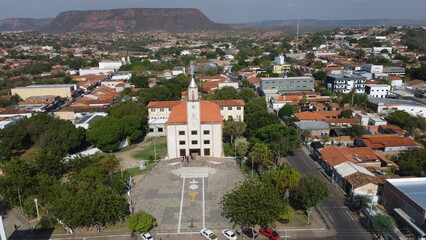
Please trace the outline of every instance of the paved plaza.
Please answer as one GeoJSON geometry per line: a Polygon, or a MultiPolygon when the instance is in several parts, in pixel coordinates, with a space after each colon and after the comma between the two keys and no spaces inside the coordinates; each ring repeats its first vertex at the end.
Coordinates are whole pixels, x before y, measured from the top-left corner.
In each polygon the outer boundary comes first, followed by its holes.
{"type": "Polygon", "coordinates": [[[162,160],[132,190],[132,197],[135,211],[144,210],[156,217],[159,226],[153,230],[157,233],[185,233],[198,232],[202,228],[219,229],[232,228],[232,224],[225,218],[221,216],[221,209],[219,203],[222,196],[233,189],[236,183],[244,180],[245,178],[233,159],[204,158],[200,157],[195,160],[189,160],[189,162],[183,162],[179,159],[169,160],[162,160]]]}

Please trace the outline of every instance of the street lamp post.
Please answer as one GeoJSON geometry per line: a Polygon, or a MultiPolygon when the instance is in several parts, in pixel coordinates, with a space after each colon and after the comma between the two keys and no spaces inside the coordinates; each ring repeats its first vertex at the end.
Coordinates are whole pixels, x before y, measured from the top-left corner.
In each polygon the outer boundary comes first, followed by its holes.
{"type": "Polygon", "coordinates": [[[23,216],[23,210],[21,197],[20,192],[20,188],[17,188],[19,201],[21,213],[23,216]]]}
{"type": "Polygon", "coordinates": [[[36,207],[37,217],[38,221],[40,221],[40,217],[38,205],[38,200],[36,197],[34,200],[36,207]]]}

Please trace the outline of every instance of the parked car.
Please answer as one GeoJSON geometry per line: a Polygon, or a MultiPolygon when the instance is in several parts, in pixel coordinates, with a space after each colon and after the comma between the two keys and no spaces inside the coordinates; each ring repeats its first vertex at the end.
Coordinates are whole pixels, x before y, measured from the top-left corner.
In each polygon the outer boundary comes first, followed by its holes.
{"type": "Polygon", "coordinates": [[[237,240],[237,238],[236,234],[232,231],[228,229],[226,229],[222,230],[223,237],[224,235],[225,237],[226,238],[230,240],[237,240]]]}
{"type": "Polygon", "coordinates": [[[261,233],[270,239],[276,240],[280,237],[278,233],[274,230],[270,228],[267,228],[263,227],[259,229],[260,234],[261,233]]]}
{"type": "Polygon", "coordinates": [[[154,240],[154,239],[150,233],[148,232],[145,232],[141,233],[141,236],[143,240],[154,240]]]}
{"type": "Polygon", "coordinates": [[[200,234],[205,238],[209,240],[218,240],[217,236],[210,230],[205,228],[204,228],[200,230],[200,234]]]}
{"type": "Polygon", "coordinates": [[[250,238],[257,238],[258,234],[257,231],[252,228],[245,228],[242,230],[243,234],[244,234],[250,238]]]}

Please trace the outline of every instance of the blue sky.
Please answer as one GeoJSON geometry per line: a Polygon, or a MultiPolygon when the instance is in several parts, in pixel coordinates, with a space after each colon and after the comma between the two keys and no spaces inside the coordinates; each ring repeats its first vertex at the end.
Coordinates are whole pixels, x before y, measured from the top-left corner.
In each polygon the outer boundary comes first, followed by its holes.
{"type": "Polygon", "coordinates": [[[383,18],[406,19],[426,19],[424,12],[426,11],[426,0],[407,0],[403,1],[399,0],[0,0],[0,19],[20,17],[37,18],[54,17],[62,11],[73,10],[88,10],[103,9],[126,8],[132,7],[139,8],[149,7],[158,8],[196,8],[201,10],[208,17],[215,22],[226,23],[238,23],[254,21],[288,19],[348,19],[372,19],[383,18]]]}

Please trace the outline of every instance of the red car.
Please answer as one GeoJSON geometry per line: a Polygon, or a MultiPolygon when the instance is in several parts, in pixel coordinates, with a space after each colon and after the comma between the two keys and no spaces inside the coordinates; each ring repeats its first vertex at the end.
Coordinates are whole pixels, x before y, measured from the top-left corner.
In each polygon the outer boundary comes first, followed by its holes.
{"type": "Polygon", "coordinates": [[[280,238],[279,234],[274,230],[270,228],[267,228],[263,227],[259,229],[260,234],[261,233],[270,239],[276,240],[280,238]]]}

